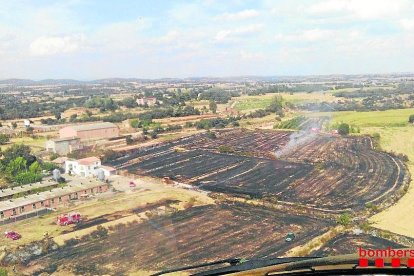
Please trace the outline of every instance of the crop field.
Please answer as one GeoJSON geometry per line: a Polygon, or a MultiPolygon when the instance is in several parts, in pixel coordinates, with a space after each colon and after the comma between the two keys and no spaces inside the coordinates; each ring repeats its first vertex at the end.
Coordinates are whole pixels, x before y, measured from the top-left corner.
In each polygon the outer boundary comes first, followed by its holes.
{"type": "Polygon", "coordinates": [[[272,196],[281,201],[305,204],[315,207],[339,211],[351,208],[364,208],[365,203],[379,204],[397,192],[404,182],[407,170],[401,160],[386,153],[373,150],[370,137],[336,137],[322,134],[308,133],[309,138],[302,139],[293,146],[291,136],[296,134],[292,132],[255,130],[257,131],[231,130],[218,132],[216,139],[212,139],[203,134],[186,137],[173,142],[163,143],[131,152],[119,159],[112,161],[110,165],[127,170],[131,173],[161,177],[167,177],[196,186],[206,190],[228,194],[247,195],[254,197],[267,197],[272,196]],[[225,145],[230,152],[220,154],[218,149],[225,145]],[[280,151],[279,158],[274,160],[280,151]]]}
{"type": "Polygon", "coordinates": [[[346,254],[354,254],[358,253],[359,248],[368,249],[386,249],[389,247],[394,248],[392,249],[404,248],[405,246],[389,240],[379,237],[375,237],[367,234],[363,234],[357,235],[348,233],[344,233],[337,236],[328,242],[322,247],[313,253],[311,255],[318,256],[328,256],[346,254]]]}
{"type": "Polygon", "coordinates": [[[79,274],[100,274],[122,275],[132,270],[158,271],[163,269],[195,264],[221,259],[239,257],[245,258],[276,257],[281,255],[299,243],[305,242],[320,234],[333,224],[333,222],[304,216],[300,216],[240,203],[238,204],[222,204],[218,206],[212,205],[195,207],[174,213],[168,216],[160,216],[141,223],[132,223],[115,228],[115,232],[100,240],[82,241],[74,246],[67,246],[30,263],[29,266],[38,267],[55,267],[76,268],[79,274]],[[295,232],[297,238],[291,243],[285,242],[285,235],[290,232],[295,232]],[[102,267],[102,263],[108,264],[102,267]]]}

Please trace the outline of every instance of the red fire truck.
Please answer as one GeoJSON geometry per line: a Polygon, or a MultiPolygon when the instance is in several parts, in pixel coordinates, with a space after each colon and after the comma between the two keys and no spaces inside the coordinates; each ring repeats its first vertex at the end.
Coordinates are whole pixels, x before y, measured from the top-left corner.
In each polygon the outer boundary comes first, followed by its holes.
{"type": "Polygon", "coordinates": [[[58,217],[57,222],[58,225],[65,226],[71,224],[75,224],[80,222],[81,221],[81,217],[80,213],[68,213],[70,214],[65,214],[58,217]]]}

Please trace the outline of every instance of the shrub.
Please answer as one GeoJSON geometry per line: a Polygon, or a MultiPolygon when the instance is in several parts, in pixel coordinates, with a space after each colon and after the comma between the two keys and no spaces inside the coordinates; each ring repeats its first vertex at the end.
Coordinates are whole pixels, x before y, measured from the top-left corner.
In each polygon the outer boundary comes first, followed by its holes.
{"type": "Polygon", "coordinates": [[[218,147],[218,151],[221,153],[233,153],[235,151],[231,146],[221,145],[218,147]]]}
{"type": "Polygon", "coordinates": [[[337,221],[340,224],[344,226],[346,226],[350,224],[351,224],[352,220],[352,219],[349,213],[344,213],[340,215],[337,221]]]}
{"type": "Polygon", "coordinates": [[[348,135],[350,133],[350,129],[349,125],[345,123],[341,123],[338,127],[338,129],[337,129],[339,134],[342,135],[348,135]]]}

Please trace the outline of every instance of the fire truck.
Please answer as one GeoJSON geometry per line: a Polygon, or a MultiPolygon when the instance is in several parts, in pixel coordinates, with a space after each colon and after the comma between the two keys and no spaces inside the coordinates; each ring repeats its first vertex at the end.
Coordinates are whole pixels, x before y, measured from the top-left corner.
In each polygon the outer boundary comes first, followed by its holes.
{"type": "Polygon", "coordinates": [[[57,224],[63,226],[65,226],[71,224],[76,224],[80,222],[81,221],[81,217],[80,213],[68,213],[70,214],[65,214],[58,217],[57,220],[57,224]]]}

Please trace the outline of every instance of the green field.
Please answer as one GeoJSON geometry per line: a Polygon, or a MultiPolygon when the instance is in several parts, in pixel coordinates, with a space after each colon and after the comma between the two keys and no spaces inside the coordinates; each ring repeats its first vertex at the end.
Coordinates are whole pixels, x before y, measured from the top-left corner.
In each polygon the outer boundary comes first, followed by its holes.
{"type": "Polygon", "coordinates": [[[289,102],[295,104],[313,102],[331,102],[339,99],[326,92],[320,92],[308,93],[300,92],[298,93],[289,93],[269,94],[258,96],[245,96],[234,98],[233,99],[235,103],[234,108],[239,111],[248,111],[257,109],[261,109],[265,108],[271,104],[272,98],[276,95],[282,96],[285,102],[289,102]]]}
{"type": "Polygon", "coordinates": [[[316,116],[324,116],[329,115],[333,117],[331,123],[338,123],[342,122],[350,124],[354,126],[365,127],[402,127],[409,126],[408,119],[411,114],[414,114],[414,108],[409,109],[401,109],[381,111],[357,112],[353,111],[331,112],[323,112],[309,113],[306,115],[311,117],[316,116]]]}

